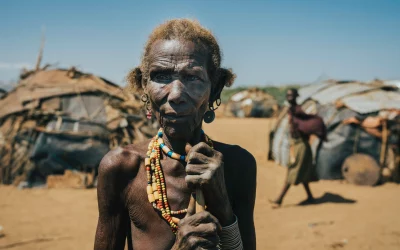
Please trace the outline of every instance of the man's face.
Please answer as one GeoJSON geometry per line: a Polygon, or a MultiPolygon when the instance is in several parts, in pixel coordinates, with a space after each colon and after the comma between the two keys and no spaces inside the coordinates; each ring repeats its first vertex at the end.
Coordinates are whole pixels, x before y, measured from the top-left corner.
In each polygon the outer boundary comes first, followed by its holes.
{"type": "Polygon", "coordinates": [[[202,119],[204,114],[207,109],[212,85],[207,71],[208,53],[192,42],[188,41],[172,40],[159,40],[154,43],[148,56],[149,67],[149,79],[145,88],[151,100],[153,109],[157,118],[164,130],[166,134],[172,137],[182,139],[190,139],[194,130],[201,125],[202,119]]]}
{"type": "Polygon", "coordinates": [[[289,103],[293,105],[294,104],[296,104],[296,100],[297,96],[296,95],[292,90],[288,90],[286,94],[286,99],[288,102],[289,103]]]}

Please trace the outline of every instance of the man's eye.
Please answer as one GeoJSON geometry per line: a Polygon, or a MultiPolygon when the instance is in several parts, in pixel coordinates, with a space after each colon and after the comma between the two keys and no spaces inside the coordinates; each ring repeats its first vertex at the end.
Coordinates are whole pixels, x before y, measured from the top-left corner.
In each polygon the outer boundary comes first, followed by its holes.
{"type": "Polygon", "coordinates": [[[186,80],[191,81],[196,81],[201,80],[198,76],[194,75],[188,75],[187,77],[186,75],[186,80]]]}
{"type": "Polygon", "coordinates": [[[172,78],[170,74],[162,73],[158,73],[160,74],[156,74],[154,78],[155,81],[160,82],[166,82],[171,81],[172,78]]]}

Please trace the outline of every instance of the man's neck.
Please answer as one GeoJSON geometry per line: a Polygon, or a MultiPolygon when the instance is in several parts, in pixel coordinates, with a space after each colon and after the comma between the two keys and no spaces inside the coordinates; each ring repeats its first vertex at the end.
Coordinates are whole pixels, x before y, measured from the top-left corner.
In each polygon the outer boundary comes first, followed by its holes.
{"type": "Polygon", "coordinates": [[[170,137],[165,133],[164,132],[163,139],[165,144],[174,152],[183,155],[187,154],[186,153],[186,148],[188,143],[191,147],[201,142],[202,135],[201,130],[201,125],[195,129],[192,134],[190,138],[178,138],[180,139],[170,137]]]}

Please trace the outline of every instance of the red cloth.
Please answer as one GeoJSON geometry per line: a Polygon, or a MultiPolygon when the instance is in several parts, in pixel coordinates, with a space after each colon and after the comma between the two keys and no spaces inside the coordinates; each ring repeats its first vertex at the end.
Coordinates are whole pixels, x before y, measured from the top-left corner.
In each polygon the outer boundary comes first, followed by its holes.
{"type": "Polygon", "coordinates": [[[299,105],[289,107],[289,117],[291,136],[294,138],[304,137],[308,138],[311,134],[315,134],[322,140],[326,140],[326,127],[321,117],[317,115],[306,114],[299,105]]]}

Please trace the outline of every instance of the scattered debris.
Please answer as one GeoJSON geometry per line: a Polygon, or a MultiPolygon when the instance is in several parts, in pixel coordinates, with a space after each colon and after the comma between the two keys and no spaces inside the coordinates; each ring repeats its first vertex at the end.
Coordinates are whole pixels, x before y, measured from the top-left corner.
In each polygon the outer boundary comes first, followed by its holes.
{"type": "Polygon", "coordinates": [[[308,226],[309,228],[313,228],[319,226],[333,225],[334,223],[334,221],[319,221],[321,222],[317,222],[309,223],[308,226]]]}
{"type": "Polygon", "coordinates": [[[331,249],[337,249],[344,248],[346,244],[347,245],[348,244],[348,240],[346,239],[342,239],[341,241],[335,242],[328,245],[331,249]]]}

